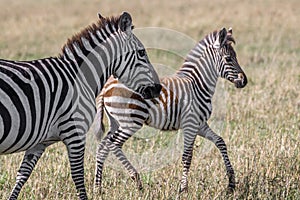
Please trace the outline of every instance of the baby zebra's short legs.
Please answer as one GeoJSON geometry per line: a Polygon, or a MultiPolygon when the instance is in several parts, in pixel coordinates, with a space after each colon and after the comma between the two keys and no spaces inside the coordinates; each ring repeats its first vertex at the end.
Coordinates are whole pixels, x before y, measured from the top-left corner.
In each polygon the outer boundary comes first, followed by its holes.
{"type": "Polygon", "coordinates": [[[231,164],[228,156],[227,149],[226,145],[222,137],[219,136],[211,130],[207,123],[201,128],[201,129],[198,135],[207,139],[213,142],[219,150],[223,158],[224,163],[226,168],[228,178],[229,178],[228,190],[229,192],[233,192],[235,188],[235,176],[233,168],[231,164]]]}
{"type": "Polygon", "coordinates": [[[184,151],[182,157],[183,172],[181,181],[179,193],[186,192],[188,191],[188,175],[191,164],[193,153],[193,147],[196,136],[190,133],[186,133],[184,129],[184,151]],[[188,136],[190,137],[187,137],[188,136]]]}
{"type": "Polygon", "coordinates": [[[139,173],[138,172],[129,161],[125,155],[124,154],[121,148],[117,147],[112,147],[114,146],[113,142],[111,147],[110,145],[110,149],[114,149],[112,150],[114,154],[119,160],[125,168],[127,171],[131,179],[136,182],[136,183],[138,190],[142,190],[143,188],[139,173]]]}
{"type": "Polygon", "coordinates": [[[109,135],[109,134],[104,138],[103,138],[101,142],[98,146],[96,157],[96,162],[95,177],[94,190],[96,191],[98,188],[101,193],[102,176],[103,168],[103,166],[105,161],[109,153],[109,150],[107,146],[106,145],[106,141],[109,135]]]}
{"type": "MultiPolygon", "coordinates": [[[[143,189],[142,184],[139,173],[137,171],[129,161],[125,155],[122,150],[122,146],[124,143],[128,138],[123,136],[124,137],[120,136],[123,135],[121,130],[120,129],[113,134],[112,135],[110,131],[107,136],[102,140],[98,148],[97,155],[96,177],[95,182],[95,188],[98,187],[102,188],[101,187],[102,177],[103,165],[108,154],[111,151],[117,158],[125,168],[128,172],[132,180],[134,180],[137,184],[138,189],[141,190],[143,189]]],[[[127,135],[129,134],[124,134],[127,135]]]]}
{"type": "Polygon", "coordinates": [[[129,174],[130,178],[135,181],[139,190],[143,189],[142,184],[139,173],[137,171],[127,158],[123,152],[122,149],[123,144],[127,141],[132,134],[128,133],[124,133],[121,129],[118,129],[112,136],[107,139],[106,144],[111,152],[113,152],[113,153],[125,168],[129,174]]]}

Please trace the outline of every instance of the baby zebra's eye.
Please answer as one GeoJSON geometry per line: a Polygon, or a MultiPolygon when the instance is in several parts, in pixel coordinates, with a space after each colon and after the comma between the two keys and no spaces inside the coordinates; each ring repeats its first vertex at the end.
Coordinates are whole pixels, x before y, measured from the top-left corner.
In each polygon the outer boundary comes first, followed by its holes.
{"type": "Polygon", "coordinates": [[[144,57],[146,53],[144,49],[140,50],[138,50],[138,53],[140,57],[144,57]]]}

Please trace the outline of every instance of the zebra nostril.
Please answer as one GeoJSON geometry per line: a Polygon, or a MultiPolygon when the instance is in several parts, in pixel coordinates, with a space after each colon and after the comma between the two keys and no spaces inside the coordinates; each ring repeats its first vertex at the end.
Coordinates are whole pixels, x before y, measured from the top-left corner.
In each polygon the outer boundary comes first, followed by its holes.
{"type": "Polygon", "coordinates": [[[239,79],[244,79],[244,74],[243,73],[239,73],[238,76],[239,79]]]}
{"type": "Polygon", "coordinates": [[[238,76],[237,80],[235,81],[236,87],[241,88],[245,87],[247,83],[247,78],[244,73],[239,73],[238,76]]]}

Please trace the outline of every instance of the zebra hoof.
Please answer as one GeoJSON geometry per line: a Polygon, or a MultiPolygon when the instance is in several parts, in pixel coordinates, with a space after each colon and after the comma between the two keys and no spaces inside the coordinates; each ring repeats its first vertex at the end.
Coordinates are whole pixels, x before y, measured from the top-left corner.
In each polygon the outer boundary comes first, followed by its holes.
{"type": "Polygon", "coordinates": [[[131,179],[136,182],[137,187],[139,191],[143,190],[143,186],[139,175],[140,174],[136,173],[130,177],[132,178],[131,179]]]}
{"type": "Polygon", "coordinates": [[[227,194],[233,194],[235,190],[235,186],[228,186],[227,190],[227,194]]]}
{"type": "Polygon", "coordinates": [[[234,172],[233,171],[228,173],[227,174],[229,179],[228,190],[227,188],[228,193],[233,193],[234,192],[236,183],[235,180],[234,172]]]}
{"type": "Polygon", "coordinates": [[[139,184],[138,186],[138,190],[141,191],[143,191],[144,188],[143,188],[142,184],[139,184]]]}
{"type": "Polygon", "coordinates": [[[104,193],[102,189],[101,185],[94,185],[94,193],[104,194],[102,193],[104,193]]]}
{"type": "Polygon", "coordinates": [[[188,192],[188,187],[187,186],[185,187],[180,187],[179,192],[179,194],[186,193],[188,192]]]}

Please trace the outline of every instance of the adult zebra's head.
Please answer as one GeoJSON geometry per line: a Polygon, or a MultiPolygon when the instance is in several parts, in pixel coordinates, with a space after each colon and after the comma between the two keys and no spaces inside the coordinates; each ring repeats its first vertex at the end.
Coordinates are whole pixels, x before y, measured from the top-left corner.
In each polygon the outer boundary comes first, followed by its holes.
{"type": "Polygon", "coordinates": [[[157,74],[149,60],[144,46],[138,38],[134,35],[132,31],[133,27],[132,23],[132,19],[129,13],[125,12],[120,16],[118,24],[119,26],[118,34],[122,37],[120,45],[122,50],[119,56],[118,55],[114,64],[118,63],[113,74],[115,78],[118,78],[118,80],[129,88],[139,93],[146,99],[158,97],[161,89],[159,78],[157,74]]]}
{"type": "Polygon", "coordinates": [[[218,72],[221,77],[226,79],[233,83],[234,83],[237,88],[242,88],[246,86],[247,82],[247,78],[245,74],[240,66],[236,57],[236,54],[233,47],[232,48],[232,43],[236,43],[232,35],[232,30],[233,29],[229,28],[228,33],[224,27],[223,29],[216,33],[216,39],[213,45],[213,46],[215,50],[217,62],[217,68],[218,72]]]}
{"type": "Polygon", "coordinates": [[[112,75],[129,88],[139,93],[145,98],[154,98],[159,95],[161,88],[160,82],[157,74],[150,62],[147,56],[144,46],[132,32],[133,27],[131,15],[125,12],[119,16],[103,17],[99,14],[98,15],[99,20],[72,37],[67,42],[62,48],[62,52],[59,57],[69,62],[75,63],[80,68],[78,77],[84,76],[92,90],[95,91],[95,95],[98,95],[107,79],[112,75]]]}

